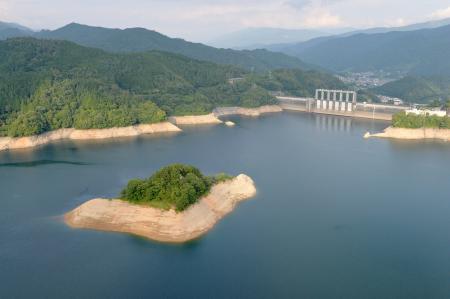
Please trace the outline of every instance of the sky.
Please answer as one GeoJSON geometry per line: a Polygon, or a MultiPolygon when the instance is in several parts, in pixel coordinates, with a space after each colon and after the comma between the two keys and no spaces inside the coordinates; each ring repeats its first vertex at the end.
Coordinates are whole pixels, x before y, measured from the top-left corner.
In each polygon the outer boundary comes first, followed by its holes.
{"type": "Polygon", "coordinates": [[[246,28],[268,27],[296,29],[309,28],[323,29],[330,28],[352,28],[356,29],[383,26],[397,26],[450,17],[450,0],[213,0],[72,0],[0,0],[0,20],[19,23],[34,29],[54,29],[73,22],[91,25],[115,28],[142,27],[155,30],[173,37],[181,37],[192,41],[207,42],[227,33],[246,28]]]}

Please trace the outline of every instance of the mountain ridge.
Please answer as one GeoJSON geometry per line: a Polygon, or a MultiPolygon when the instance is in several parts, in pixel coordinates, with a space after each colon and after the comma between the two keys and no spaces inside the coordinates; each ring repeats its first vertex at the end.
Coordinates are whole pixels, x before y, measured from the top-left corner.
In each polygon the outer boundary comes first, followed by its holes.
{"type": "Polygon", "coordinates": [[[267,50],[241,51],[226,49],[219,49],[199,43],[194,43],[178,38],[171,38],[156,31],[138,27],[134,28],[120,29],[112,29],[108,28],[84,25],[76,23],[72,23],[52,31],[46,30],[36,33],[33,37],[49,39],[61,39],[71,41],[84,46],[96,48],[111,52],[123,52],[127,53],[142,52],[153,50],[162,51],[179,54],[195,59],[217,63],[235,65],[246,69],[260,72],[280,68],[301,68],[308,69],[315,68],[294,57],[291,57],[285,54],[272,52],[267,50]]]}

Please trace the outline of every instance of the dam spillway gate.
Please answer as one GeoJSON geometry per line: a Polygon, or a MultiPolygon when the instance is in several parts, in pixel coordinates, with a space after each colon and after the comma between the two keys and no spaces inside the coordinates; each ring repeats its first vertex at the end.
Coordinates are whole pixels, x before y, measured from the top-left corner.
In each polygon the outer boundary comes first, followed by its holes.
{"type": "Polygon", "coordinates": [[[308,101],[308,110],[316,109],[319,110],[328,110],[346,112],[351,112],[355,110],[357,102],[357,93],[354,91],[334,90],[320,89],[315,90],[315,97],[313,101],[308,101]]]}

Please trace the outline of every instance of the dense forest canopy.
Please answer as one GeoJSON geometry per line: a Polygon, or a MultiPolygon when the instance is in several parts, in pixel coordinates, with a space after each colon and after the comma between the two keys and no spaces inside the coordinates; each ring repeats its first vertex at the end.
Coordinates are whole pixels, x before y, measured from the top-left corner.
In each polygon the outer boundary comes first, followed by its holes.
{"type": "Polygon", "coordinates": [[[263,74],[253,74],[248,77],[248,80],[265,89],[274,92],[280,92],[289,95],[301,97],[313,97],[315,94],[315,89],[324,88],[324,86],[329,89],[344,89],[348,88],[344,83],[335,77],[328,74],[310,70],[306,71],[298,69],[279,69],[281,70],[276,70],[263,74]]]}
{"type": "Polygon", "coordinates": [[[163,120],[169,115],[205,114],[220,106],[231,106],[254,107],[269,104],[275,104],[276,100],[268,91],[281,91],[295,95],[313,95],[315,88],[338,88],[344,84],[332,76],[313,71],[291,70],[276,70],[266,73],[254,74],[233,66],[216,64],[196,60],[175,54],[154,51],[142,53],[115,54],[96,49],[86,48],[66,41],[44,40],[29,38],[17,38],[0,42],[0,136],[26,136],[60,128],[76,127],[80,129],[113,127],[158,122],[163,120]],[[243,78],[231,84],[229,78],[243,78]]]}
{"type": "Polygon", "coordinates": [[[388,83],[370,90],[374,93],[387,96],[400,98],[408,102],[415,103],[429,103],[437,100],[444,102],[450,98],[450,77],[435,76],[433,77],[422,77],[408,76],[401,79],[388,83]]]}
{"type": "Polygon", "coordinates": [[[186,209],[191,205],[197,202],[199,198],[207,194],[210,190],[213,184],[233,178],[223,174],[211,177],[205,176],[198,169],[190,165],[176,164],[172,164],[161,169],[147,179],[134,179],[130,181],[126,187],[121,193],[121,199],[138,204],[145,204],[164,209],[174,209],[178,211],[182,211],[186,209]]]}

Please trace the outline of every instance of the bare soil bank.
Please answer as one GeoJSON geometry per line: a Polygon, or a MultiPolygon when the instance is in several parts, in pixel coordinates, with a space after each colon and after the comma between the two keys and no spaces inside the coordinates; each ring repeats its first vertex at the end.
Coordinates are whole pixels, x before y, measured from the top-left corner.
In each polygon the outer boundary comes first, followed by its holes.
{"type": "Polygon", "coordinates": [[[178,132],[182,130],[169,122],[161,122],[163,123],[149,124],[143,124],[134,126],[117,128],[100,129],[78,130],[70,128],[68,129],[61,129],[34,136],[14,138],[6,137],[0,138],[0,151],[5,150],[9,150],[30,148],[47,144],[54,141],[66,139],[77,140],[96,140],[136,136],[147,134],[163,133],[172,132],[178,132]]]}
{"type": "Polygon", "coordinates": [[[176,125],[197,125],[216,124],[221,124],[222,122],[221,120],[216,117],[212,112],[211,114],[194,116],[177,116],[171,117],[170,116],[169,121],[176,125]]]}
{"type": "Polygon", "coordinates": [[[448,129],[424,128],[414,129],[400,128],[388,127],[381,133],[370,134],[369,132],[365,134],[365,138],[377,137],[382,138],[388,138],[409,140],[430,139],[436,139],[440,140],[449,141],[450,139],[450,130],[448,129]]]}

